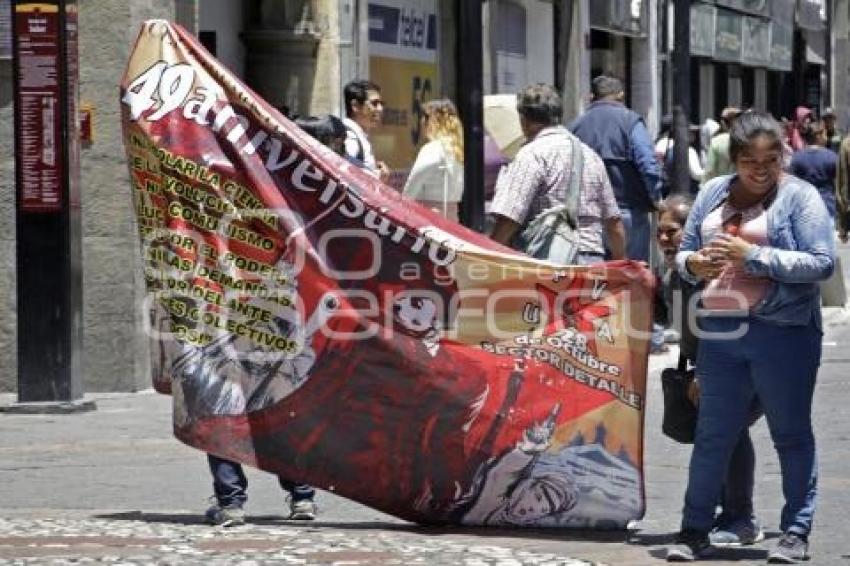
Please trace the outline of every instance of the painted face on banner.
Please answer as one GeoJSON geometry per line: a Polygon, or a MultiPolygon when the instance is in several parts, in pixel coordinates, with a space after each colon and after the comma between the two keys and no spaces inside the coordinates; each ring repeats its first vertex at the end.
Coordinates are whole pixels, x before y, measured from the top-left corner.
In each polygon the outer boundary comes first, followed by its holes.
{"type": "Polygon", "coordinates": [[[437,306],[433,298],[420,296],[413,293],[406,293],[394,299],[393,308],[393,317],[403,327],[415,335],[424,335],[436,329],[437,319],[437,306]]]}
{"type": "Polygon", "coordinates": [[[545,517],[565,512],[575,506],[577,499],[577,494],[575,486],[568,478],[548,474],[523,480],[512,492],[506,513],[510,522],[517,524],[532,524],[545,517]]]}

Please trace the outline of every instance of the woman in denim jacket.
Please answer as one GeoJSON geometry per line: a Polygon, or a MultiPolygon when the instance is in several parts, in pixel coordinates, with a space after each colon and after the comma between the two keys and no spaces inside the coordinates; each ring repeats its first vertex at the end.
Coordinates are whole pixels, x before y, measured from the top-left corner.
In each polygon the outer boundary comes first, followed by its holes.
{"type": "Polygon", "coordinates": [[[782,172],[782,133],[776,121],[766,113],[746,112],[731,126],[730,155],[737,173],[707,182],[694,203],[676,260],[681,276],[692,282],[704,281],[699,321],[698,375],[701,385],[699,417],[682,522],[676,545],[668,549],[668,561],[689,561],[709,555],[712,549],[708,537],[728,460],[741,431],[747,424],[748,410],[755,395],[761,400],[781,465],[785,502],[781,516],[782,537],[768,556],[768,562],[791,563],[807,558],[808,541],[815,505],[817,471],[811,417],[812,396],[821,355],[821,324],[819,282],[829,277],[834,267],[834,242],[829,215],[815,187],[782,172]]]}

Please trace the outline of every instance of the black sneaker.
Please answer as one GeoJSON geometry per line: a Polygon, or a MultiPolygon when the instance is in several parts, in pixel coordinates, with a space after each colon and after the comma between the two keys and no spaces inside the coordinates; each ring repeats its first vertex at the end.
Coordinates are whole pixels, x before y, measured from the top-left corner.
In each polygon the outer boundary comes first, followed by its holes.
{"type": "Polygon", "coordinates": [[[809,559],[807,538],[794,532],[786,532],[779,540],[774,548],[768,555],[767,562],[777,564],[792,564],[809,559]]]}
{"type": "Polygon", "coordinates": [[[677,535],[675,544],[667,548],[666,560],[669,562],[690,562],[713,555],[714,549],[710,543],[708,533],[691,529],[684,529],[677,535]]]}

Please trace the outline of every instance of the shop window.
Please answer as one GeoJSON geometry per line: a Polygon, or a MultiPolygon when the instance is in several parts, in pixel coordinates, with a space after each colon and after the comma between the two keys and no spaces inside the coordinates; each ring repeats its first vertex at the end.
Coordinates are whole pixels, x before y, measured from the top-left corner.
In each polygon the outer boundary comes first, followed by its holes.
{"type": "Polygon", "coordinates": [[[516,92],[527,84],[527,17],[525,8],[521,4],[511,1],[500,1],[493,4],[494,10],[492,43],[495,54],[496,83],[495,87],[497,93],[509,93],[516,92]]]}
{"type": "Polygon", "coordinates": [[[495,49],[500,52],[525,57],[527,52],[526,12],[524,7],[516,2],[502,2],[496,3],[497,9],[494,43],[495,49]]]}

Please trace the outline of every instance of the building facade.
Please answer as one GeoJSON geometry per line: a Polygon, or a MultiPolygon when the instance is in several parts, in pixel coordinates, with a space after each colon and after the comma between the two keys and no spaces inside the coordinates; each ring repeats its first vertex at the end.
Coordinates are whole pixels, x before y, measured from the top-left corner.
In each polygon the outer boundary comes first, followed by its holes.
{"type": "MultiPolygon", "coordinates": [[[[716,118],[725,106],[765,109],[778,117],[792,117],[795,106],[806,105],[818,112],[832,105],[831,77],[835,76],[830,38],[835,27],[830,16],[838,10],[847,10],[846,3],[820,0],[692,0],[690,8],[691,95],[690,116],[692,122],[699,123],[710,117],[716,118]]],[[[666,20],[667,41],[662,41],[662,58],[668,62],[676,47],[673,40],[673,0],[665,0],[659,11],[666,20]]],[[[670,91],[674,86],[672,72],[668,64],[665,74],[670,77],[662,105],[666,112],[670,110],[670,91]]]]}
{"type": "MultiPolygon", "coordinates": [[[[141,316],[144,294],[138,262],[139,246],[122,143],[117,85],[141,22],[160,17],[183,25],[250,87],[280,109],[299,115],[342,112],[342,85],[360,76],[380,83],[387,106],[384,127],[375,133],[376,153],[398,172],[393,183],[400,185],[423,137],[419,129],[419,104],[433,97],[458,98],[457,76],[468,55],[459,52],[458,5],[462,0],[137,0],[129,2],[79,1],[80,73],[81,102],[93,109],[94,141],[82,149],[83,283],[84,377],[87,391],[130,391],[150,387],[149,356],[141,316]]],[[[577,116],[587,104],[591,77],[604,71],[623,78],[629,105],[644,116],[651,131],[656,132],[659,117],[670,110],[673,0],[486,0],[483,4],[483,93],[513,93],[529,82],[555,83],[563,93],[567,120],[577,116]]],[[[786,117],[793,104],[806,103],[819,109],[834,106],[847,127],[850,93],[850,0],[693,0],[691,10],[692,121],[701,121],[728,104],[762,107],[786,117]]],[[[16,274],[8,268],[0,272],[0,391],[14,391],[17,380],[16,274]]],[[[15,266],[15,191],[13,143],[0,143],[0,147],[0,263],[15,266]]],[[[0,0],[0,140],[13,140],[12,73],[9,44],[10,0],[0,0]]]]}

